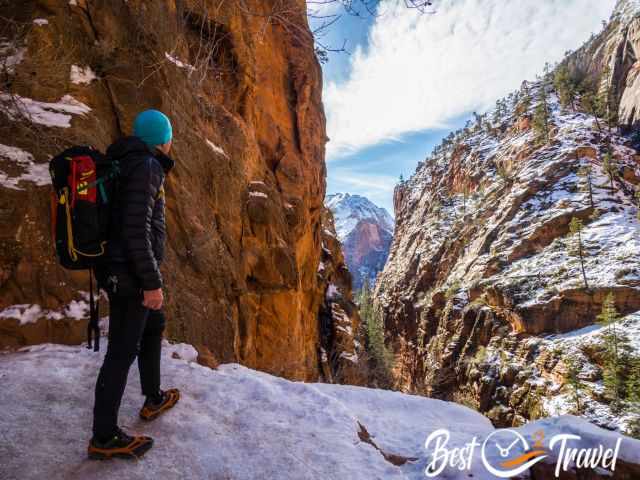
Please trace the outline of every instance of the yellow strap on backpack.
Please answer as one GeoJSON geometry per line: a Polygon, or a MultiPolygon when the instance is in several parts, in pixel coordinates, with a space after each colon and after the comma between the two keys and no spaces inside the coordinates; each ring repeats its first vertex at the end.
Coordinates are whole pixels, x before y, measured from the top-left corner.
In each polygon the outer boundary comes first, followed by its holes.
{"type": "Polygon", "coordinates": [[[65,206],[67,229],[67,245],[69,256],[73,261],[77,261],[78,258],[77,254],[87,257],[98,257],[104,255],[105,249],[106,241],[100,242],[101,252],[94,254],[87,254],[75,248],[73,241],[73,230],[71,214],[70,203],[68,197],[68,188],[64,187],[63,193],[60,197],[60,204],[66,205],[65,206]]]}

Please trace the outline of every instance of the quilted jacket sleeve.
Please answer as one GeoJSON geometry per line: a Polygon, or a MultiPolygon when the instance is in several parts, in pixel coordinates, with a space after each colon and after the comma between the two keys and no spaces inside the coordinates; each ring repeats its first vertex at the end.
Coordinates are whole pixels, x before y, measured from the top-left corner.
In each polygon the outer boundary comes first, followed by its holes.
{"type": "Polygon", "coordinates": [[[155,257],[152,244],[152,217],[155,203],[164,179],[162,168],[154,158],[148,157],[140,162],[132,168],[122,188],[122,233],[126,254],[134,268],[134,272],[141,282],[143,290],[154,290],[162,287],[162,278],[158,263],[155,257]]]}

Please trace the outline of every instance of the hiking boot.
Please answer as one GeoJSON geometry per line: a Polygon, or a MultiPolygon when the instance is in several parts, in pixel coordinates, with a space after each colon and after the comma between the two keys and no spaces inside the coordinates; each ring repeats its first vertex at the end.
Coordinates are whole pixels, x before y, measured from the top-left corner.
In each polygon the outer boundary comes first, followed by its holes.
{"type": "Polygon", "coordinates": [[[166,391],[161,391],[159,397],[156,399],[147,398],[143,407],[140,412],[140,416],[143,420],[148,421],[154,420],[156,418],[161,414],[174,406],[180,398],[180,394],[179,390],[174,388],[166,391]]]}
{"type": "Polygon", "coordinates": [[[105,441],[101,441],[94,437],[90,441],[88,448],[88,455],[89,459],[98,460],[105,460],[113,458],[138,459],[144,455],[153,445],[153,438],[146,436],[129,436],[118,427],[116,433],[109,439],[105,441]]]}

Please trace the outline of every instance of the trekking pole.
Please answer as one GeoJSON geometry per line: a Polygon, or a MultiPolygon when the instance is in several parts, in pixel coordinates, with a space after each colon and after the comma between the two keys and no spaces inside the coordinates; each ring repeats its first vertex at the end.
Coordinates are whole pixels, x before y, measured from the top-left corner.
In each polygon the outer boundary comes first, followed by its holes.
{"type": "Polygon", "coordinates": [[[99,349],[100,338],[99,321],[99,304],[94,300],[93,283],[93,268],[89,268],[90,280],[90,319],[87,328],[88,343],[86,348],[91,349],[92,347],[92,336],[93,338],[93,350],[98,353],[99,349]]]}

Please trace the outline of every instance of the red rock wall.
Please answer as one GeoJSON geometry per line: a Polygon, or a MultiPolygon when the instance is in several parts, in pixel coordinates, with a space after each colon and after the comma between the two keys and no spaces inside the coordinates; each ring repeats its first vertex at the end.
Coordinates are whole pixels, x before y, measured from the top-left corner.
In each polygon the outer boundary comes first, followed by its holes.
{"type": "MultiPolygon", "coordinates": [[[[66,0],[27,0],[0,4],[0,16],[13,20],[2,24],[0,35],[25,47],[24,60],[2,75],[1,92],[41,101],[56,102],[66,94],[92,108],[86,115],[72,115],[70,128],[49,128],[20,115],[8,115],[6,101],[0,111],[0,143],[30,152],[40,165],[61,148],[77,143],[87,143],[103,149],[118,136],[129,132],[136,113],[151,106],[167,113],[173,120],[175,137],[173,154],[178,165],[167,182],[168,253],[164,268],[170,338],[207,346],[220,361],[234,361],[293,378],[308,379],[318,376],[318,310],[324,292],[316,274],[321,251],[321,211],[325,190],[325,121],[321,100],[321,73],[306,20],[304,1],[296,0],[242,0],[225,2],[186,0],[77,1],[76,7],[66,0]],[[69,74],[72,65],[90,66],[99,78],[88,84],[73,84],[69,74]],[[47,19],[48,25],[32,24],[35,18],[47,19]],[[182,67],[171,61],[167,54],[183,63],[182,67]]],[[[64,271],[56,265],[48,232],[48,188],[25,181],[19,190],[0,187],[0,213],[3,225],[0,240],[0,312],[0,348],[48,341],[72,343],[83,341],[84,323],[69,319],[64,307],[78,297],[77,290],[87,290],[87,274],[64,271]],[[42,312],[23,327],[6,312],[15,304],[35,304],[44,312],[59,312],[64,319],[47,319],[42,312]]],[[[15,175],[15,162],[0,157],[0,171],[15,175]]]]}

